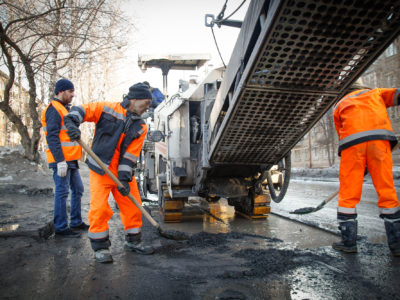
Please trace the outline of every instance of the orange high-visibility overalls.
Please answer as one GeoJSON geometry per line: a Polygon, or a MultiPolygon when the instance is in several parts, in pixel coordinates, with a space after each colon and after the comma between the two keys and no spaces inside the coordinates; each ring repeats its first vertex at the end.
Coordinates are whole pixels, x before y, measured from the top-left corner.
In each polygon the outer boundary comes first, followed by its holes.
{"type": "MultiPolygon", "coordinates": [[[[78,119],[80,123],[87,121],[96,123],[96,130],[93,141],[92,148],[93,152],[106,164],[111,172],[121,181],[125,181],[129,182],[130,190],[131,194],[141,203],[141,199],[134,176],[134,169],[140,154],[143,143],[147,133],[147,127],[143,120],[132,121],[130,126],[127,126],[127,110],[119,103],[115,102],[96,102],[73,107],[69,113],[73,115],[78,119]]],[[[109,232],[108,222],[113,214],[108,202],[110,192],[112,193],[120,211],[121,220],[124,226],[125,234],[135,234],[140,232],[142,224],[141,212],[128,197],[122,195],[118,192],[116,184],[112,180],[90,156],[85,160],[90,169],[90,191],[91,195],[89,215],[88,216],[90,226],[88,236],[90,239],[97,240],[108,238],[109,232]]]]}
{"type": "Polygon", "coordinates": [[[356,206],[360,201],[365,168],[367,167],[378,195],[378,205],[381,215],[393,214],[399,211],[399,203],[394,186],[392,170],[392,161],[391,150],[398,142],[393,132],[386,108],[395,105],[399,105],[399,97],[400,89],[366,89],[352,92],[348,94],[337,103],[333,113],[336,130],[339,136],[339,154],[341,158],[339,176],[340,184],[338,210],[338,217],[349,215],[356,216],[356,206]]]}

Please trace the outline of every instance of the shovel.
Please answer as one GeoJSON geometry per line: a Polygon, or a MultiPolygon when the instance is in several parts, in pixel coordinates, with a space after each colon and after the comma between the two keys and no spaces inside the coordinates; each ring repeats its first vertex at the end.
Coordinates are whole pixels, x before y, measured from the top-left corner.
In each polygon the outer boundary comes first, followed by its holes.
{"type": "Polygon", "coordinates": [[[321,209],[329,202],[337,196],[339,192],[339,190],[336,191],[330,195],[316,207],[307,207],[298,209],[294,211],[290,212],[290,214],[306,214],[310,213],[315,212],[321,209]]]}
{"type": "MultiPolygon", "coordinates": [[[[190,238],[186,233],[175,231],[165,231],[161,228],[160,224],[155,221],[151,216],[134,197],[130,192],[127,196],[141,212],[146,218],[158,231],[160,235],[166,238],[176,240],[186,240],[190,238]]],[[[124,187],[122,183],[119,180],[107,167],[100,159],[85,143],[80,140],[76,140],[82,147],[96,162],[116,184],[119,187],[124,187]]]]}
{"type": "MultiPolygon", "coordinates": [[[[318,205],[319,206],[313,207],[307,207],[298,209],[294,211],[290,212],[290,214],[306,214],[310,213],[315,212],[321,209],[329,202],[337,196],[339,192],[339,189],[333,193],[327,198],[318,205]]],[[[391,150],[392,152],[396,150],[400,147],[400,144],[398,144],[391,150]]],[[[364,175],[368,174],[368,171],[366,170],[364,175]]]]}

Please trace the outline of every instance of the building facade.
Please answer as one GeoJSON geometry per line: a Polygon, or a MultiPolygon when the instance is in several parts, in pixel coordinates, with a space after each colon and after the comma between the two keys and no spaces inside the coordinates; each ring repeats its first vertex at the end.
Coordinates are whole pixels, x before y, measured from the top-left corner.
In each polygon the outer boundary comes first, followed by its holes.
{"type": "MultiPolygon", "coordinates": [[[[334,126],[332,112],[331,108],[321,119],[304,137],[292,150],[291,158],[293,167],[320,168],[328,167],[339,163],[340,159],[337,154],[338,144],[338,138],[334,126]]],[[[366,71],[362,74],[361,79],[366,86],[373,88],[400,88],[400,37],[398,37],[366,71]]],[[[388,115],[392,122],[392,126],[395,133],[400,141],[400,107],[396,106],[388,109],[388,115]]],[[[394,165],[400,166],[400,150],[393,152],[393,159],[394,165]]]]}

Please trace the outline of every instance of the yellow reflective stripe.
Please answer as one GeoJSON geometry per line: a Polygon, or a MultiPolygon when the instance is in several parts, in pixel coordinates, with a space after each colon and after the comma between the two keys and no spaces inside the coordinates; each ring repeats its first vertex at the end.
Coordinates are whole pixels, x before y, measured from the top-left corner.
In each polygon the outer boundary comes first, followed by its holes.
{"type": "Polygon", "coordinates": [[[79,112],[74,110],[75,111],[71,111],[67,114],[74,115],[78,116],[80,124],[81,122],[82,124],[83,119],[80,113],[79,112]]]}
{"type": "Polygon", "coordinates": [[[394,214],[398,212],[399,210],[400,212],[400,206],[398,206],[394,208],[379,208],[380,215],[381,214],[394,214]]]}
{"type": "Polygon", "coordinates": [[[94,239],[100,239],[105,238],[109,235],[109,231],[107,230],[105,231],[96,233],[88,232],[88,237],[94,239]]]}
{"type": "Polygon", "coordinates": [[[130,173],[132,171],[132,167],[131,167],[127,165],[119,165],[118,167],[118,171],[125,171],[130,173]]]}
{"type": "Polygon", "coordinates": [[[356,133],[348,136],[339,141],[339,146],[361,138],[369,136],[378,135],[383,136],[381,135],[390,136],[396,137],[392,131],[385,129],[373,129],[375,130],[370,130],[356,133]]]}
{"type": "Polygon", "coordinates": [[[123,156],[123,158],[125,158],[132,161],[136,163],[138,161],[138,157],[130,153],[126,152],[125,152],[123,156]]]}
{"type": "Polygon", "coordinates": [[[358,96],[362,94],[370,91],[369,89],[367,90],[361,90],[359,93],[352,95],[347,96],[343,98],[337,103],[336,104],[334,107],[334,112],[340,104],[340,103],[349,98],[357,97],[358,96]]]}
{"type": "MultiPolygon", "coordinates": [[[[67,130],[66,126],[64,124],[61,128],[61,130],[67,130]]],[[[46,132],[47,132],[47,127],[42,127],[43,131],[46,132]]]]}
{"type": "Polygon", "coordinates": [[[356,208],[352,208],[338,207],[338,213],[351,214],[355,214],[356,212],[356,208]]]}
{"type": "MultiPolygon", "coordinates": [[[[100,165],[98,165],[96,161],[90,156],[88,156],[87,159],[89,163],[100,169],[102,169],[100,165]]],[[[105,165],[108,167],[108,166],[106,163],[105,165]]]]}
{"type": "Polygon", "coordinates": [[[107,106],[104,106],[103,111],[104,112],[109,114],[113,116],[118,119],[125,121],[126,117],[121,113],[116,112],[116,111],[111,108],[107,106]]]}
{"type": "Polygon", "coordinates": [[[61,146],[66,147],[79,146],[79,144],[75,141],[71,142],[61,142],[61,146]]]}
{"type": "Polygon", "coordinates": [[[137,234],[141,232],[141,228],[131,228],[124,231],[126,234],[137,234]]]}

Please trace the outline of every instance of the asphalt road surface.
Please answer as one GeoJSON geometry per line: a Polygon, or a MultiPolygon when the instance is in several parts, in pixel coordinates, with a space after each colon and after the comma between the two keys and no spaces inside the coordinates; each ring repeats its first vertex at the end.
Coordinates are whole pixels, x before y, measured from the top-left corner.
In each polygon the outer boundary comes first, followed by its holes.
{"type": "MultiPolygon", "coordinates": [[[[109,204],[115,212],[110,222],[111,250],[115,263],[106,265],[96,263],[85,231],[79,239],[48,238],[44,239],[30,234],[33,228],[45,225],[46,221],[51,220],[52,196],[45,193],[18,193],[14,190],[3,191],[0,201],[0,256],[0,299],[7,299],[400,299],[400,259],[392,256],[387,246],[382,221],[377,217],[376,196],[372,186],[365,186],[359,209],[360,238],[358,254],[344,254],[334,251],[330,246],[333,241],[338,240],[336,220],[336,200],[332,201],[322,211],[307,215],[293,215],[289,212],[302,207],[315,206],[339,186],[337,182],[313,182],[293,180],[286,198],[279,204],[272,204],[273,213],[265,220],[248,220],[236,215],[233,209],[223,200],[209,207],[201,201],[193,200],[186,206],[183,223],[161,225],[167,230],[179,230],[190,234],[190,239],[185,241],[169,240],[163,237],[144,219],[143,238],[156,249],[154,255],[144,256],[123,250],[123,229],[112,199],[109,204]],[[199,206],[207,209],[224,222],[219,221],[200,210],[199,206]],[[22,233],[7,236],[7,232],[22,233]]],[[[158,221],[159,213],[157,206],[148,203],[147,208],[158,221]]],[[[83,214],[86,222],[89,198],[86,192],[83,201],[83,214]]],[[[86,172],[82,167],[85,186],[88,191],[86,172]]]]}

